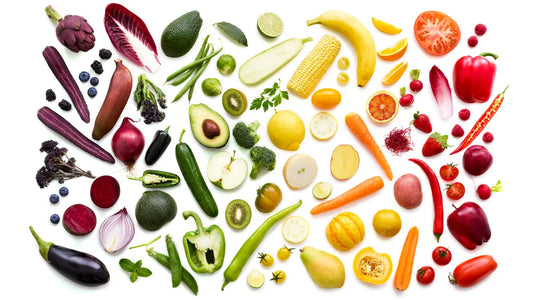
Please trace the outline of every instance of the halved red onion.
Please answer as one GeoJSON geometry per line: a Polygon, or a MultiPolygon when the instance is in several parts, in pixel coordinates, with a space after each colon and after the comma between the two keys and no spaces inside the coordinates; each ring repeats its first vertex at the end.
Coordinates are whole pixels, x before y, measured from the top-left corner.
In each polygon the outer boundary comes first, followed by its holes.
{"type": "Polygon", "coordinates": [[[104,220],[101,225],[99,233],[101,243],[107,252],[112,253],[122,249],[128,245],[134,237],[135,231],[135,226],[125,207],[124,208],[104,220]]]}

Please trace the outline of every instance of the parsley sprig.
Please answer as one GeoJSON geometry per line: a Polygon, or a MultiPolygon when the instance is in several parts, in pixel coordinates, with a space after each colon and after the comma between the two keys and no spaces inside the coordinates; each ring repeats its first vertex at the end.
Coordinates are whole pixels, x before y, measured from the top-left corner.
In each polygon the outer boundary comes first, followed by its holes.
{"type": "Polygon", "coordinates": [[[289,96],[288,92],[281,89],[281,82],[278,78],[278,82],[275,82],[271,88],[265,88],[259,97],[255,98],[252,102],[251,107],[250,105],[250,110],[257,110],[261,108],[266,112],[270,107],[275,107],[281,104],[282,100],[288,100],[289,96]]]}

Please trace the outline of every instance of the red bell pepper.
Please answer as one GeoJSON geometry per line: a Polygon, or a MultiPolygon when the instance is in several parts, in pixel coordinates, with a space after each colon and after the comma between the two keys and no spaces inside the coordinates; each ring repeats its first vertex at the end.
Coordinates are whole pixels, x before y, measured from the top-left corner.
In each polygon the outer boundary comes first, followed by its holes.
{"type": "Polygon", "coordinates": [[[455,93],[460,100],[469,103],[484,103],[490,99],[494,80],[496,73],[496,64],[485,57],[490,56],[495,59],[499,58],[496,54],[485,52],[476,57],[469,56],[465,56],[459,59],[455,64],[453,72],[453,84],[455,93]]]}

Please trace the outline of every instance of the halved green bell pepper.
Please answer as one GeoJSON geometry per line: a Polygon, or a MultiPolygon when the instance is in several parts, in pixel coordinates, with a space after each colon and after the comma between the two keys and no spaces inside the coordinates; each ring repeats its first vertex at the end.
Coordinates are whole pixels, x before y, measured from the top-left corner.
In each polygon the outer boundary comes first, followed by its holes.
{"type": "Polygon", "coordinates": [[[183,236],[183,242],[187,260],[192,270],[198,273],[213,273],[219,269],[220,269],[223,264],[225,253],[225,239],[223,231],[216,225],[212,225],[206,228],[204,228],[198,215],[191,211],[186,211],[182,213],[185,220],[189,217],[193,217],[196,223],[197,230],[188,232],[183,236]]]}

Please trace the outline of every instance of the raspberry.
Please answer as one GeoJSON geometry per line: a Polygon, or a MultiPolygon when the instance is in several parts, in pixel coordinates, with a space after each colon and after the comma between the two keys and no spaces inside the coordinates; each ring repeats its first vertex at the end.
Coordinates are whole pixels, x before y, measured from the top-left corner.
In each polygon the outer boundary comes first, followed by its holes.
{"type": "Polygon", "coordinates": [[[458,115],[461,120],[465,121],[469,119],[470,118],[470,114],[471,114],[469,110],[467,109],[463,109],[459,111],[458,115]]]}
{"type": "Polygon", "coordinates": [[[475,27],[475,31],[476,35],[481,36],[485,34],[487,30],[487,27],[483,24],[477,24],[475,27]]]}
{"type": "Polygon", "coordinates": [[[62,100],[61,100],[58,104],[61,109],[65,111],[70,111],[72,107],[71,103],[64,99],[62,100]]]}
{"type": "Polygon", "coordinates": [[[461,126],[457,124],[457,125],[454,126],[451,132],[452,136],[457,137],[462,137],[464,135],[464,131],[461,126]]]}
{"type": "Polygon", "coordinates": [[[482,138],[482,140],[486,143],[491,143],[494,139],[494,138],[493,134],[489,132],[485,132],[482,138]]]}
{"type": "Polygon", "coordinates": [[[473,47],[477,46],[478,42],[478,38],[476,36],[473,36],[469,37],[468,41],[468,45],[473,48],[473,47]]]}
{"type": "Polygon", "coordinates": [[[46,89],[46,100],[49,101],[54,101],[56,99],[56,95],[54,91],[52,89],[48,89],[47,91],[46,89]]]}
{"type": "Polygon", "coordinates": [[[102,74],[103,72],[103,67],[101,63],[102,62],[100,62],[96,60],[95,59],[91,65],[91,68],[98,74],[102,74]]]}
{"type": "Polygon", "coordinates": [[[100,48],[99,53],[100,58],[104,59],[108,59],[111,58],[112,54],[112,52],[110,50],[106,49],[101,49],[100,48]]]}

